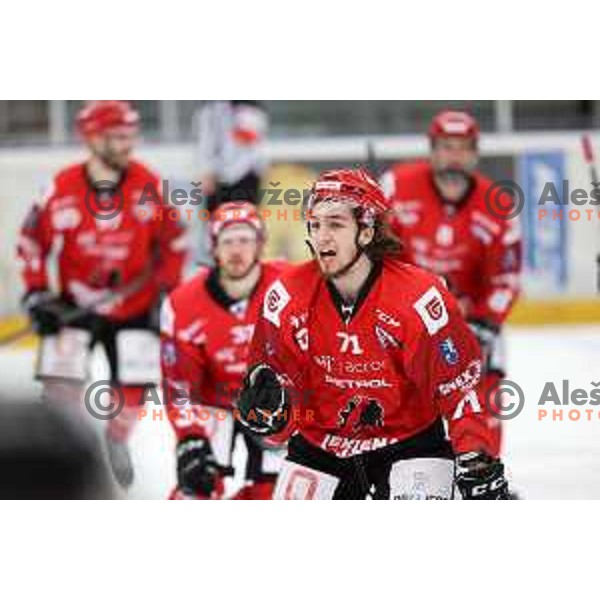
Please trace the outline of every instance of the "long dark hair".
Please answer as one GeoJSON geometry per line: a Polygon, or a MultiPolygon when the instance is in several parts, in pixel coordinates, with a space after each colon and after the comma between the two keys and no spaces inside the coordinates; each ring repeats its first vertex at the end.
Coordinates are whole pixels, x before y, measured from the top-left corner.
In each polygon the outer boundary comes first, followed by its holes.
{"type": "Polygon", "coordinates": [[[374,234],[372,241],[364,248],[364,251],[371,261],[377,262],[381,261],[385,257],[397,257],[402,253],[403,245],[399,238],[393,233],[390,226],[388,213],[376,216],[373,224],[374,234]]]}

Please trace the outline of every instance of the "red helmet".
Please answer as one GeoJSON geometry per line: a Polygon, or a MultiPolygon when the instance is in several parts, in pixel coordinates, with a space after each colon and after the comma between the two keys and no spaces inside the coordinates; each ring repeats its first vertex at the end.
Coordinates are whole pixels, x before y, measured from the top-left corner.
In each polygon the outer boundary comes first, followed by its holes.
{"type": "Polygon", "coordinates": [[[247,224],[254,228],[257,232],[260,241],[264,240],[266,232],[264,223],[261,218],[255,205],[249,202],[228,202],[217,207],[211,216],[209,223],[209,232],[214,248],[218,235],[226,228],[235,224],[247,224]]]}
{"type": "Polygon", "coordinates": [[[140,117],[138,112],[133,109],[129,103],[125,101],[109,100],[103,100],[99,101],[93,101],[89,103],[80,110],[77,116],[76,121],[77,128],[80,134],[85,137],[101,133],[113,127],[127,127],[138,128],[140,121],[140,117]]]}
{"type": "Polygon", "coordinates": [[[381,215],[390,208],[389,202],[380,186],[364,167],[356,169],[340,169],[323,172],[313,186],[308,202],[307,210],[311,211],[319,202],[326,200],[348,201],[355,203],[357,207],[363,209],[363,216],[370,215],[370,216],[381,215]]]}
{"type": "Polygon", "coordinates": [[[479,136],[479,125],[475,118],[465,112],[459,111],[442,111],[435,116],[432,121],[429,130],[429,137],[432,142],[439,137],[459,137],[471,139],[477,143],[479,136]]]}

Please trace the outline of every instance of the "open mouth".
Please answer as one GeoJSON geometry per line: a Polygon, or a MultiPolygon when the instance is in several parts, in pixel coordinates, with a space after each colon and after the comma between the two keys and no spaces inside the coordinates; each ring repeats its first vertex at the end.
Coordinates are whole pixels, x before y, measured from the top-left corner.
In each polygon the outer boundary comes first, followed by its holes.
{"type": "Polygon", "coordinates": [[[439,172],[439,176],[444,180],[449,183],[461,183],[465,182],[468,176],[466,172],[462,169],[457,167],[449,167],[444,169],[439,172]]]}
{"type": "Polygon", "coordinates": [[[333,250],[326,250],[320,252],[319,255],[322,258],[331,258],[336,256],[336,252],[333,250]]]}

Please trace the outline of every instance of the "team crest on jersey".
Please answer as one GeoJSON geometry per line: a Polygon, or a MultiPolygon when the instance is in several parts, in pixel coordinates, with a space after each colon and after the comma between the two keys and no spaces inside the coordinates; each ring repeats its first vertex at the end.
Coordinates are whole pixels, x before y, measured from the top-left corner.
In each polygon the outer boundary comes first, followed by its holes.
{"type": "Polygon", "coordinates": [[[384,423],[384,410],[380,403],[376,400],[365,396],[355,396],[348,401],[345,407],[338,412],[338,428],[343,429],[350,426],[353,431],[356,432],[365,428],[374,427],[383,427],[384,423]]]}
{"type": "Polygon", "coordinates": [[[361,412],[359,417],[358,428],[369,427],[383,427],[384,423],[384,410],[380,403],[375,400],[369,400],[361,412]]]}
{"type": "Polygon", "coordinates": [[[288,292],[281,282],[279,280],[274,282],[266,294],[263,303],[263,316],[266,319],[278,328],[281,326],[281,313],[290,301],[290,296],[288,292]]]}
{"type": "Polygon", "coordinates": [[[419,315],[430,335],[434,335],[436,333],[448,324],[449,318],[447,310],[439,290],[433,286],[415,302],[413,306],[419,315]]]}
{"type": "Polygon", "coordinates": [[[345,407],[339,410],[338,415],[338,427],[343,429],[347,425],[350,417],[355,410],[358,405],[358,399],[353,398],[349,400],[345,407]]]}
{"type": "Polygon", "coordinates": [[[439,343],[439,347],[442,355],[444,359],[447,364],[452,366],[457,364],[459,359],[459,354],[457,349],[451,337],[446,338],[446,339],[439,343]]]}

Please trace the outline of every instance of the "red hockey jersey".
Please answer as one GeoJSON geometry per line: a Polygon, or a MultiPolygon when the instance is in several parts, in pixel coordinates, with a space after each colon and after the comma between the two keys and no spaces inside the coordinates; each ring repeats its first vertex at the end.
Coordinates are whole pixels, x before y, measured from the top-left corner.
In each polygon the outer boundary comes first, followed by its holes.
{"type": "MultiPolygon", "coordinates": [[[[393,229],[404,245],[403,260],[422,267],[444,277],[449,288],[458,299],[466,319],[485,320],[500,326],[508,315],[519,292],[519,275],[521,267],[521,242],[518,220],[497,217],[486,207],[486,194],[494,183],[478,173],[474,174],[473,186],[457,210],[443,203],[434,184],[432,168],[428,162],[396,165],[382,177],[382,185],[393,206],[393,229]]],[[[492,191],[489,198],[500,211],[511,201],[508,197],[495,197],[492,191]]]]}
{"type": "Polygon", "coordinates": [[[286,431],[271,438],[277,443],[296,430],[313,444],[340,457],[351,456],[409,439],[430,426],[443,415],[447,420],[454,451],[488,450],[488,426],[486,406],[474,389],[480,378],[481,364],[478,344],[462,317],[454,299],[447,291],[439,278],[421,269],[394,259],[387,259],[378,267],[373,269],[353,308],[344,306],[334,287],[323,279],[316,262],[312,261],[289,270],[267,292],[252,344],[250,364],[266,363],[279,373],[290,391],[293,407],[286,431]]]}
{"type": "Polygon", "coordinates": [[[164,303],[161,315],[161,359],[164,389],[167,397],[168,414],[179,439],[192,434],[202,435],[212,419],[218,418],[217,413],[201,416],[199,405],[231,409],[233,399],[241,387],[242,380],[246,372],[249,348],[265,291],[282,273],[286,264],[280,261],[263,262],[260,279],[249,299],[236,302],[227,296],[218,283],[215,271],[204,269],[173,291],[164,303]]]}
{"type": "Polygon", "coordinates": [[[77,164],[59,172],[44,200],[34,205],[22,228],[18,246],[18,255],[22,262],[22,274],[27,291],[49,288],[47,261],[55,248],[58,252],[58,276],[61,293],[82,307],[92,305],[112,289],[124,288],[133,289],[114,302],[104,303],[95,311],[117,321],[144,314],[157,299],[160,289],[171,289],[179,282],[185,256],[184,230],[177,219],[170,218],[169,207],[162,200],[160,182],[157,176],[140,163],[131,160],[108,205],[95,191],[87,175],[85,164],[77,164]],[[136,281],[140,281],[140,286],[130,285],[136,281]]]}

